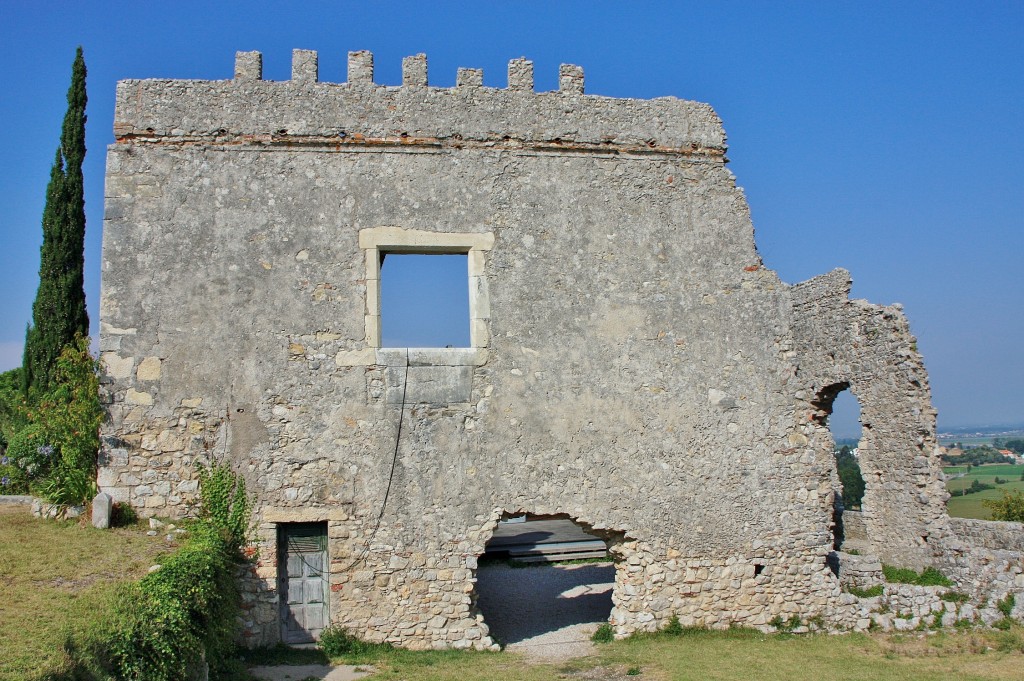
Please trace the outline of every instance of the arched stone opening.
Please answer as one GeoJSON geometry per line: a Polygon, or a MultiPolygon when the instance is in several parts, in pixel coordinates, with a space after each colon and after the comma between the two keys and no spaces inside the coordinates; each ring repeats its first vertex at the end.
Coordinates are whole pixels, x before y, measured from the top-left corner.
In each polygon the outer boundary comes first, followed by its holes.
{"type": "Polygon", "coordinates": [[[617,571],[621,568],[616,548],[626,539],[625,532],[595,528],[566,514],[537,515],[519,512],[503,513],[478,561],[473,597],[475,610],[481,615],[492,639],[503,646],[540,645],[558,645],[576,641],[586,641],[600,625],[609,621],[616,603],[617,571]]]}
{"type": "Polygon", "coordinates": [[[861,452],[871,429],[861,421],[861,405],[848,382],[838,382],[822,389],[817,395],[815,402],[817,410],[816,419],[826,435],[825,439],[831,455],[830,477],[833,492],[832,515],[833,546],[834,550],[865,550],[869,548],[869,539],[861,511],[865,506],[867,489],[861,466],[861,452]]]}

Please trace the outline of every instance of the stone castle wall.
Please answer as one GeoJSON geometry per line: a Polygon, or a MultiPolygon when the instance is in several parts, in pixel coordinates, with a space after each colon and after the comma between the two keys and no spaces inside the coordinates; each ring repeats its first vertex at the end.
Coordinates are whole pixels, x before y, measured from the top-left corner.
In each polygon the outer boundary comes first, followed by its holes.
{"type": "Polygon", "coordinates": [[[745,198],[725,166],[725,134],[709,106],[670,98],[642,101],[585,96],[582,69],[564,65],[558,92],[534,93],[530,62],[511,62],[508,89],[484,88],[478,70],[460,70],[456,88],[429,87],[424,57],[406,59],[401,88],[375,85],[369,53],[349,54],[349,83],[320,83],[316,53],[295,51],[291,82],[262,81],[259,54],[239,52],[233,81],[124,81],[118,86],[114,144],[108,151],[101,305],[101,345],[108,409],[99,481],[103,490],[151,515],[186,516],[197,499],[197,464],[225,460],[242,472],[256,497],[260,556],[246,583],[247,635],[253,644],[277,641],[276,530],[282,522],[327,521],[333,620],[358,635],[411,647],[489,647],[493,644],[473,598],[476,563],[499,518],[512,513],[566,514],[610,538],[618,561],[611,619],[618,634],[659,628],[674,615],[686,624],[767,626],[775,617],[813,619],[841,628],[864,617],[828,566],[836,468],[825,421],[833,394],[849,383],[871,423],[864,524],[878,554],[915,566],[934,563],[947,533],[927,379],[900,311],[848,300],[849,282],[842,271],[790,288],[759,261],[745,198]],[[382,252],[466,252],[471,348],[380,348],[379,259],[382,252]]]}

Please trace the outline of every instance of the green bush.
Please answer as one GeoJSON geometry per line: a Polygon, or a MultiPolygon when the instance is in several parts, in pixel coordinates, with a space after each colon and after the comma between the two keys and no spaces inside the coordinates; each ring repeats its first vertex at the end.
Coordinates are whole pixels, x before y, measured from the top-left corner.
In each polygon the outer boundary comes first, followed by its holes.
{"type": "Polygon", "coordinates": [[[251,521],[251,502],[246,492],[244,478],[233,472],[227,463],[219,463],[206,468],[200,466],[199,473],[201,506],[200,517],[207,519],[213,526],[227,534],[232,550],[239,551],[247,543],[251,521]]]}
{"type": "Polygon", "coordinates": [[[902,583],[923,586],[943,586],[950,587],[955,584],[934,567],[927,567],[920,573],[908,568],[900,568],[889,565],[883,565],[883,574],[886,581],[890,583],[902,583]]]}
{"type": "Polygon", "coordinates": [[[781,615],[776,615],[768,624],[779,631],[785,633],[791,632],[800,626],[801,622],[798,615],[794,614],[788,620],[784,620],[781,615]]]}
{"type": "Polygon", "coordinates": [[[673,615],[665,626],[663,627],[662,632],[668,635],[675,636],[681,636],[684,632],[684,630],[677,615],[673,615]]]}
{"type": "Polygon", "coordinates": [[[868,598],[880,596],[883,592],[883,585],[877,584],[867,588],[860,588],[852,585],[848,587],[847,591],[853,595],[862,598],[868,598]]]}
{"type": "Polygon", "coordinates": [[[99,447],[99,426],[104,415],[100,404],[96,361],[88,352],[88,338],[77,336],[75,342],[64,348],[55,366],[50,390],[29,400],[13,397],[7,387],[9,372],[0,381],[0,400],[5,404],[0,410],[0,425],[7,449],[0,460],[0,484],[9,492],[32,492],[52,503],[66,506],[86,504],[95,494],[96,457],[99,447]]]}
{"type": "Polygon", "coordinates": [[[940,596],[941,600],[948,602],[959,603],[966,603],[969,599],[968,594],[957,591],[948,591],[940,596]]]}
{"type": "Polygon", "coordinates": [[[160,568],[119,591],[105,627],[100,630],[71,635],[65,645],[67,670],[52,681],[176,681],[191,677],[204,660],[209,666],[211,679],[228,678],[237,672],[237,662],[233,659],[241,601],[235,571],[242,558],[240,550],[241,535],[231,532],[232,528],[248,527],[248,513],[251,503],[239,478],[224,466],[212,469],[210,491],[229,490],[227,506],[222,508],[216,502],[206,509],[206,516],[188,525],[183,545],[163,562],[160,568]]]}
{"type": "Polygon", "coordinates": [[[1010,618],[1012,611],[1015,606],[1015,596],[1012,594],[1008,594],[1003,599],[997,602],[996,606],[1000,613],[1006,618],[1010,618]]]}
{"type": "Polygon", "coordinates": [[[614,631],[610,623],[607,622],[600,625],[591,637],[591,641],[598,643],[608,643],[614,640],[614,631]]]}
{"type": "Polygon", "coordinates": [[[393,646],[383,643],[376,644],[364,641],[353,635],[343,628],[332,625],[321,632],[320,638],[317,644],[321,651],[329,657],[334,658],[346,656],[362,656],[391,650],[393,646]]]}
{"type": "Polygon", "coordinates": [[[1024,522],[1024,492],[1020,491],[1013,491],[1001,490],[1002,497],[997,500],[982,500],[982,504],[990,510],[993,520],[1016,522],[1024,522]]]}
{"type": "Polygon", "coordinates": [[[134,508],[128,502],[113,502],[111,511],[110,524],[113,527],[125,527],[138,523],[139,518],[134,508]]]}
{"type": "Polygon", "coordinates": [[[112,629],[108,635],[109,659],[116,678],[156,681],[173,681],[184,679],[204,656],[214,676],[224,667],[233,648],[240,606],[240,599],[235,577],[237,554],[221,531],[207,522],[197,522],[190,526],[184,545],[164,562],[160,569],[124,589],[120,596],[112,629]]]}

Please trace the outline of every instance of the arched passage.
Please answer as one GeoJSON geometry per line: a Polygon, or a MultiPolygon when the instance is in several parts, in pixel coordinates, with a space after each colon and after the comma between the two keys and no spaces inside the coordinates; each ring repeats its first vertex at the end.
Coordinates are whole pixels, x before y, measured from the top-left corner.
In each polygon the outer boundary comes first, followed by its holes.
{"type": "Polygon", "coordinates": [[[616,578],[615,545],[624,540],[624,533],[596,530],[564,514],[551,516],[513,515],[506,514],[496,528],[479,563],[476,575],[475,602],[493,638],[504,646],[553,646],[588,640],[595,630],[611,616],[616,578]]]}
{"type": "Polygon", "coordinates": [[[864,502],[865,484],[860,465],[860,446],[864,431],[862,426],[860,404],[847,382],[832,384],[821,391],[816,402],[819,412],[819,422],[828,428],[834,465],[831,474],[834,495],[833,508],[833,544],[835,549],[858,549],[867,542],[865,526],[860,514],[864,502]]]}

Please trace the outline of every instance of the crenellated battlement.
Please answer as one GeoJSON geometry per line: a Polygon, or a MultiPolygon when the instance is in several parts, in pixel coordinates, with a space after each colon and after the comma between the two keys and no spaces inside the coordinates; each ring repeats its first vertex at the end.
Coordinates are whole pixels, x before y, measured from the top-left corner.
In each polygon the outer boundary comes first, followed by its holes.
{"type": "Polygon", "coordinates": [[[233,80],[129,80],[118,82],[114,130],[118,142],[256,144],[323,145],[386,144],[409,146],[525,146],[576,151],[685,154],[722,158],[726,146],[721,121],[709,105],[670,97],[645,100],[586,95],[583,68],[565,63],[559,69],[559,90],[551,92],[534,92],[534,63],[522,57],[509,62],[507,88],[485,87],[482,69],[459,68],[454,88],[430,87],[426,54],[403,58],[401,86],[375,84],[373,54],[365,50],[348,53],[346,83],[320,82],[317,51],[293,50],[291,81],[264,81],[261,52],[237,52],[233,80]]]}

